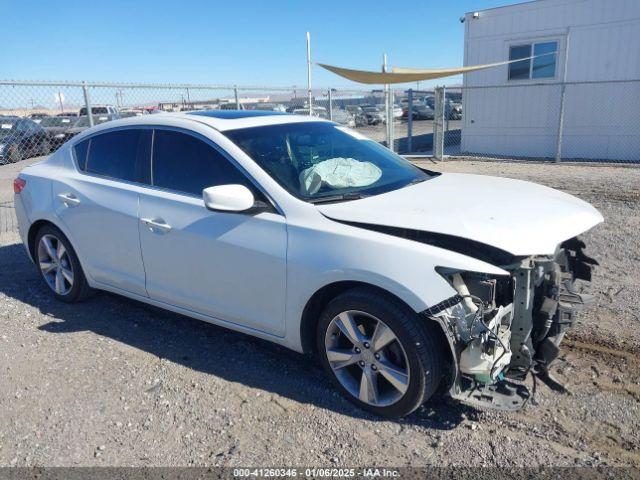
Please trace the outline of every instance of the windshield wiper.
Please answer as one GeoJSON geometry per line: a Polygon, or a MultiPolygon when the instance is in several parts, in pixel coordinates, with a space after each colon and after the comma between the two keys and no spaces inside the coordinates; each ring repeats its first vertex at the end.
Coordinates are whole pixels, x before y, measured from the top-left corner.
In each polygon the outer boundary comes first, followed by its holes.
{"type": "Polygon", "coordinates": [[[359,193],[351,192],[353,193],[348,193],[337,195],[328,196],[311,199],[307,200],[311,203],[314,204],[328,203],[344,201],[355,200],[360,199],[366,196],[359,193]]]}

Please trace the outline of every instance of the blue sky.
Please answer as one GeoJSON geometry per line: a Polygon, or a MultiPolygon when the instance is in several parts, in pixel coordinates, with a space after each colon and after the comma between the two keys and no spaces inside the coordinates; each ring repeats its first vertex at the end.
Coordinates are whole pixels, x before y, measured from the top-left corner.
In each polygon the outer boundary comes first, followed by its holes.
{"type": "MultiPolygon", "coordinates": [[[[353,68],[380,69],[382,53],[388,53],[390,65],[424,67],[453,66],[462,65],[464,29],[458,18],[466,12],[512,3],[507,0],[431,0],[395,1],[325,0],[321,2],[236,0],[228,1],[155,0],[65,1],[0,0],[3,46],[0,50],[0,78],[32,80],[75,80],[166,83],[175,82],[262,85],[306,85],[305,31],[311,31],[313,60],[353,68]]],[[[320,86],[341,86],[354,85],[314,66],[314,84],[320,86]]]]}

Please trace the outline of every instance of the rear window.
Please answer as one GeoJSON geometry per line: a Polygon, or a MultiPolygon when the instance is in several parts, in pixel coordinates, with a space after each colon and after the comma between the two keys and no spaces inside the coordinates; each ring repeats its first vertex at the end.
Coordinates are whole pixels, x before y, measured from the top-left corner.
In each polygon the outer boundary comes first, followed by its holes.
{"type": "Polygon", "coordinates": [[[138,129],[110,132],[95,136],[86,141],[82,142],[74,147],[79,167],[82,171],[121,180],[132,181],[139,181],[136,158],[140,149],[144,148],[143,136],[145,131],[138,129]]]}

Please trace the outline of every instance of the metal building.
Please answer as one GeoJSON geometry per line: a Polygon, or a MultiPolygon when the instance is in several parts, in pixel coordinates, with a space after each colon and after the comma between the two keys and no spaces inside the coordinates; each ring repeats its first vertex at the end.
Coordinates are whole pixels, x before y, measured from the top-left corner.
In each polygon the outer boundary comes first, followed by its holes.
{"type": "Polygon", "coordinates": [[[461,148],[463,152],[486,155],[554,158],[571,158],[634,161],[640,160],[640,0],[538,0],[465,14],[465,65],[473,65],[534,56],[538,57],[487,70],[466,74],[464,79],[463,100],[464,117],[461,148]]]}

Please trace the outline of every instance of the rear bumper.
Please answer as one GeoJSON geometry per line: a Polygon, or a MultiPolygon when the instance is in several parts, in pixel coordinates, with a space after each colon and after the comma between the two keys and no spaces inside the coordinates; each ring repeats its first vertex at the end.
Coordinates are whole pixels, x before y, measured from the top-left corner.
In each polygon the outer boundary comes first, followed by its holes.
{"type": "Polygon", "coordinates": [[[24,206],[22,198],[20,195],[16,194],[14,197],[14,203],[15,213],[17,218],[18,224],[18,230],[22,241],[28,254],[30,259],[33,261],[31,254],[28,247],[28,234],[31,223],[27,215],[26,210],[24,206]]]}

